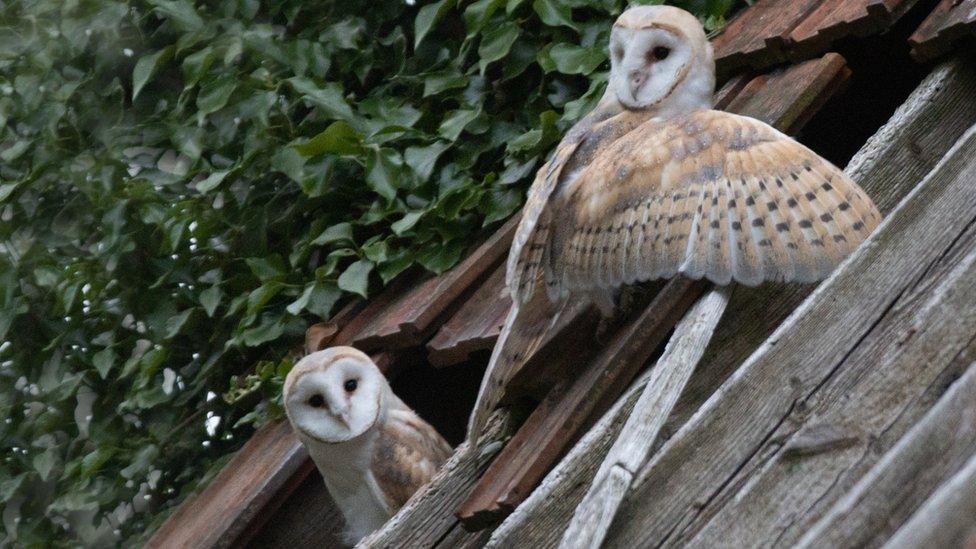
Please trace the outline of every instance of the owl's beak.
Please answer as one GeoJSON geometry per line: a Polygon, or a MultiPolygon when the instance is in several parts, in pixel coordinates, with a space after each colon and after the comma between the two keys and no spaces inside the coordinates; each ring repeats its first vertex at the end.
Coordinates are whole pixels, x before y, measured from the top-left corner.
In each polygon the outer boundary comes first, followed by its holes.
{"type": "Polygon", "coordinates": [[[639,70],[631,70],[628,75],[628,81],[631,95],[635,101],[636,99],[637,93],[646,81],[646,72],[639,70]]]}

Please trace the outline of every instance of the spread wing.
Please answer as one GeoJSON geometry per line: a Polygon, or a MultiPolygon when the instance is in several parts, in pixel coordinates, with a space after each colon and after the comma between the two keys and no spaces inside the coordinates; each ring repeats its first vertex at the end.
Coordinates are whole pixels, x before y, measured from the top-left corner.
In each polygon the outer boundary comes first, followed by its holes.
{"type": "Polygon", "coordinates": [[[449,458],[453,451],[440,434],[409,409],[392,409],[377,441],[371,464],[371,471],[386,503],[394,513],[420,488],[429,481],[443,463],[449,458]]]}
{"type": "Polygon", "coordinates": [[[529,192],[509,254],[506,270],[507,287],[517,301],[523,301],[517,296],[531,296],[542,265],[542,260],[545,244],[549,237],[550,221],[551,217],[546,207],[553,192],[558,184],[563,168],[572,156],[580,141],[575,133],[559,143],[552,157],[538,172],[529,192]]]}
{"type": "Polygon", "coordinates": [[[552,214],[546,281],[554,295],[683,274],[692,278],[707,278],[721,285],[734,280],[750,286],[766,281],[815,281],[823,278],[880,222],[880,214],[865,193],[843,172],[802,145],[759,120],[708,109],[663,122],[650,121],[613,143],[582,170],[562,195],[565,199],[552,214]]]}

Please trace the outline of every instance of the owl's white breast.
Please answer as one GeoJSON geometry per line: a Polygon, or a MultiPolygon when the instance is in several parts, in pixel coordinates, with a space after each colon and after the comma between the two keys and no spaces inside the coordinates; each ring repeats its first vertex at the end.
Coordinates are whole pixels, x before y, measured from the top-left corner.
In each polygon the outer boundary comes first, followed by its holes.
{"type": "Polygon", "coordinates": [[[335,444],[323,444],[316,441],[303,440],[312,458],[321,474],[330,493],[346,520],[348,541],[354,543],[383,525],[392,515],[384,500],[380,490],[370,471],[370,465],[377,432],[373,429],[360,437],[347,442],[335,444]]]}

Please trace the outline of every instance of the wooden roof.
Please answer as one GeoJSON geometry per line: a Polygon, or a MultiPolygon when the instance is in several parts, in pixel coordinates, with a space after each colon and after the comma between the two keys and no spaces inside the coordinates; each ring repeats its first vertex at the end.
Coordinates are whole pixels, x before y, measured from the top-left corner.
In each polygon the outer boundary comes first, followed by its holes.
{"type": "MultiPolygon", "coordinates": [[[[933,495],[933,489],[957,473],[965,480],[964,445],[918,458],[923,464],[949,454],[920,485],[908,490],[890,478],[907,475],[885,452],[921,452],[946,423],[930,415],[969,405],[958,388],[943,396],[947,384],[967,370],[963,358],[976,330],[976,318],[946,326],[958,314],[946,296],[967,295],[969,221],[976,217],[976,200],[959,181],[972,174],[972,133],[950,152],[950,148],[976,120],[976,75],[971,62],[957,61],[938,67],[901,110],[862,150],[847,169],[888,215],[912,189],[914,205],[904,202],[877,236],[808,300],[812,287],[772,285],[735,291],[695,376],[666,423],[653,458],[635,477],[635,496],[624,500],[609,532],[613,546],[671,543],[710,544],[730,530],[742,544],[826,540],[889,535],[932,495],[931,507],[950,513],[967,509],[952,490],[933,495]],[[912,492],[897,521],[855,520],[843,511],[862,499],[890,505],[892,489],[912,492]],[[939,352],[931,351],[937,337],[955,337],[939,352]],[[885,490],[863,479],[888,478],[885,490]],[[919,185],[945,154],[949,157],[919,185]]],[[[635,300],[633,315],[614,324],[594,343],[597,315],[587,308],[574,311],[514,385],[508,400],[530,394],[542,401],[519,427],[506,409],[499,410],[481,440],[498,454],[453,457],[431,484],[364,545],[377,547],[552,546],[559,538],[631,409],[648,374],[640,374],[682,315],[709,286],[680,280],[648,286],[635,300]]],[[[851,75],[842,56],[824,51],[837,38],[883,31],[915,4],[914,0],[760,1],[734,19],[714,42],[721,73],[730,77],[717,95],[717,107],[762,119],[791,134],[800,130],[851,75]],[[759,75],[741,71],[809,59],[759,75]]],[[[372,354],[386,373],[397,371],[403,355],[422,349],[435,368],[457,364],[492,348],[510,303],[504,289],[504,262],[518,216],[488,235],[458,266],[441,276],[406,274],[369,302],[355,302],[308,332],[309,349],[350,343],[372,354]]],[[[148,543],[154,547],[220,547],[245,543],[279,546],[310,543],[338,546],[338,516],[309,458],[284,421],[259,430],[202,492],[184,502],[148,543]],[[310,507],[322,514],[308,522],[310,507]]],[[[974,1],[944,0],[912,37],[913,55],[926,59],[945,54],[973,25],[974,1]]],[[[959,440],[976,440],[976,427],[955,424],[959,440]]]]}

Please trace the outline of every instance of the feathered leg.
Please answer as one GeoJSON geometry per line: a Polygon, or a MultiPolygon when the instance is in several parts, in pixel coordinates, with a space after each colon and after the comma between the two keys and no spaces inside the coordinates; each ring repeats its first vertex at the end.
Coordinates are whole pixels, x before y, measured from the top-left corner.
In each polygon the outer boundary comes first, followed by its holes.
{"type": "Polygon", "coordinates": [[[537,291],[527,303],[514,303],[497,340],[481,385],[476,403],[469,422],[468,433],[468,440],[472,441],[471,448],[475,448],[475,443],[486,423],[489,416],[503,396],[506,385],[523,367],[543,343],[562,312],[564,303],[556,304],[552,303],[544,291],[537,291]]]}

